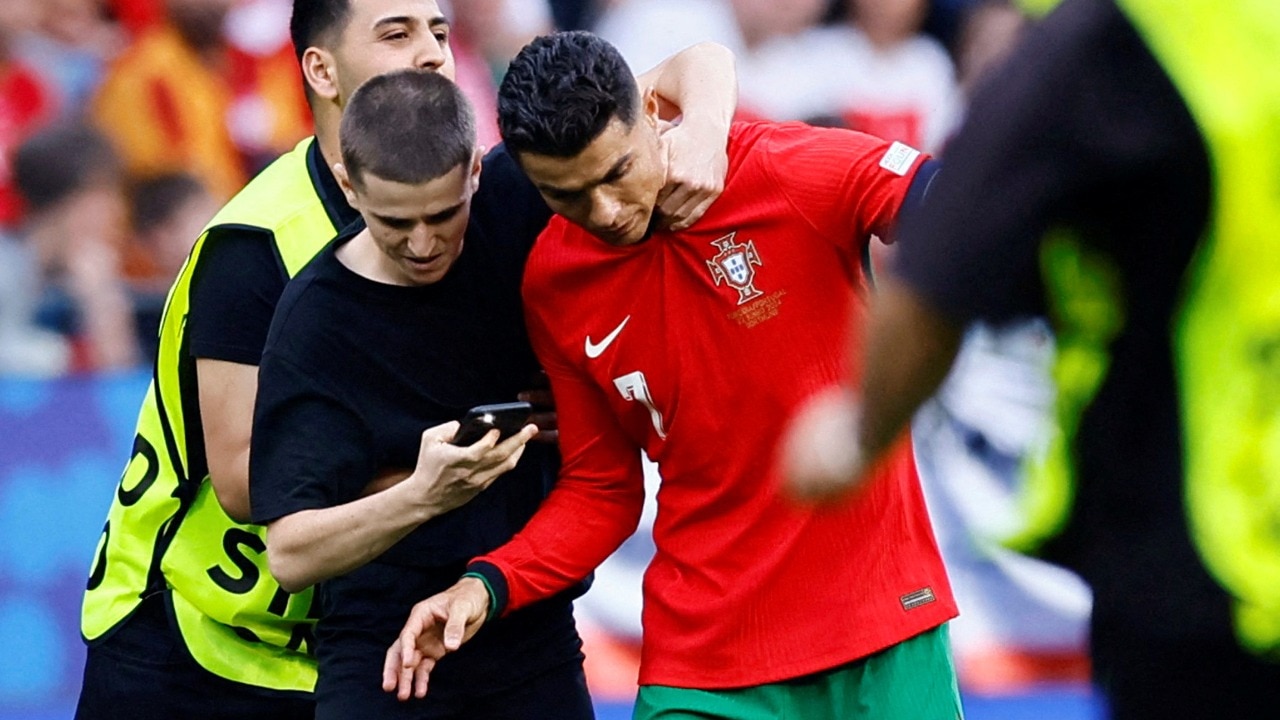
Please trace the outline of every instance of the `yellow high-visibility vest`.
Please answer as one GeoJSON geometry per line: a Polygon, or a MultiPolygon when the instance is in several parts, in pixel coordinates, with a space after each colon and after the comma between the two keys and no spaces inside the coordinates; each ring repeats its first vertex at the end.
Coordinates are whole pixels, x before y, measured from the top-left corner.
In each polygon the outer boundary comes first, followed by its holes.
{"type": "Polygon", "coordinates": [[[1172,328],[1181,412],[1186,501],[1192,538],[1209,572],[1232,596],[1236,631],[1243,645],[1259,653],[1280,653],[1280,4],[1272,0],[1123,0],[1119,3],[1173,81],[1206,141],[1213,183],[1213,199],[1208,227],[1187,276],[1180,311],[1172,328]]]}
{"type": "MultiPolygon", "coordinates": [[[[1185,501],[1189,534],[1207,570],[1233,599],[1234,624],[1240,644],[1256,653],[1280,655],[1280,69],[1280,4],[1274,0],[1117,0],[1121,8],[1173,82],[1206,142],[1213,184],[1210,218],[1184,279],[1179,308],[1169,327],[1179,397],[1185,501]]],[[[1030,474],[1026,496],[1027,526],[1011,541],[1015,547],[1030,548],[1061,530],[1070,512],[1075,485],[1071,451],[1080,419],[1108,372],[1110,342],[1125,323],[1117,276],[1106,255],[1051,233],[1042,249],[1042,264],[1054,314],[1067,322],[1068,331],[1059,335],[1060,354],[1054,374],[1059,386],[1059,428],[1045,460],[1030,474]]]]}
{"type": "Polygon", "coordinates": [[[132,457],[125,469],[100,540],[83,603],[81,631],[88,643],[103,637],[133,613],[145,595],[169,588],[174,617],[189,652],[202,667],[223,678],[271,690],[312,692],[317,669],[310,651],[314,622],[311,589],[293,595],[281,589],[266,568],[264,527],[236,523],[221,510],[208,477],[190,477],[185,410],[196,407],[194,365],[187,356],[185,325],[189,309],[191,281],[210,236],[210,227],[237,226],[269,231],[287,276],[296,275],[338,232],[314,182],[308,162],[321,162],[310,137],[270,165],[216,215],[197,242],[169,293],[161,323],[155,372],[138,417],[132,457]]]}

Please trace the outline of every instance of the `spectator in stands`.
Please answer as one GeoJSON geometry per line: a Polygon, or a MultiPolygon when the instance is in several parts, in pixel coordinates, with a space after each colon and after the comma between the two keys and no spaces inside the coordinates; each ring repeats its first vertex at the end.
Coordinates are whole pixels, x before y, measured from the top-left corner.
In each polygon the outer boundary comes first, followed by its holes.
{"type": "Polygon", "coordinates": [[[36,0],[3,0],[0,4],[0,227],[12,227],[18,220],[21,213],[19,199],[12,185],[11,159],[14,149],[35,130],[48,121],[54,114],[54,97],[49,88],[30,66],[16,55],[16,43],[21,36],[35,27],[39,12],[36,0]]]}
{"type": "Polygon", "coordinates": [[[188,257],[193,241],[216,212],[219,206],[206,188],[192,175],[185,173],[169,173],[134,183],[130,190],[131,237],[124,247],[123,273],[131,289],[139,345],[144,357],[150,357],[156,350],[159,323],[169,288],[188,257]]]}
{"type": "Polygon", "coordinates": [[[311,117],[288,30],[292,7],[292,0],[237,0],[222,28],[227,48],[227,70],[224,74],[232,95],[232,103],[226,120],[232,137],[251,174],[255,174],[312,132],[311,117]]]}
{"type": "Polygon", "coordinates": [[[928,9],[928,0],[846,0],[848,23],[824,31],[819,46],[825,57],[823,77],[831,82],[828,112],[842,119],[847,127],[937,153],[955,124],[959,101],[952,62],[941,44],[920,32],[928,9]]]}
{"type": "Polygon", "coordinates": [[[463,36],[488,65],[495,82],[501,79],[510,61],[524,45],[535,37],[553,31],[553,22],[550,8],[545,0],[456,0],[451,4],[455,31],[463,36]]]}
{"type": "Polygon", "coordinates": [[[19,238],[0,232],[0,375],[47,376],[58,375],[66,370],[70,358],[69,344],[58,334],[38,326],[35,321],[36,307],[39,300],[39,270],[32,248],[19,238]]]}
{"type": "Polygon", "coordinates": [[[71,343],[70,370],[116,369],[133,366],[138,358],[131,307],[127,290],[119,271],[119,247],[125,230],[126,208],[119,160],[106,139],[94,130],[78,124],[54,127],[38,133],[19,147],[14,158],[14,179],[28,210],[21,235],[35,254],[43,288],[39,321],[65,334],[71,343]]]}
{"type": "Polygon", "coordinates": [[[164,17],[164,0],[104,0],[109,12],[118,19],[126,32],[132,37],[136,37],[140,35],[147,29],[162,22],[164,17]]]}
{"type": "Polygon", "coordinates": [[[670,53],[703,40],[713,40],[731,49],[736,57],[739,76],[739,115],[745,119],[792,120],[823,114],[831,103],[830,64],[812,34],[827,5],[826,0],[793,0],[783,3],[766,0],[625,0],[604,11],[595,30],[617,47],[632,67],[646,67],[670,53]]]}
{"type": "MultiPolygon", "coordinates": [[[[234,0],[168,0],[168,21],[147,29],[112,66],[92,106],[95,121],[113,139],[130,172],[141,176],[186,169],[200,178],[220,201],[229,198],[247,179],[246,162],[229,127],[235,98],[234,86],[222,68],[236,69],[223,34],[223,23],[234,0]]],[[[274,100],[268,93],[256,108],[264,124],[303,127],[293,118],[304,110],[296,95],[274,100]]],[[[296,69],[289,68],[289,84],[297,85],[296,69]]],[[[274,85],[261,77],[256,83],[263,88],[274,85]]]]}
{"type": "Polygon", "coordinates": [[[551,16],[544,0],[465,0],[460,2],[441,2],[442,10],[453,20],[450,41],[456,68],[456,82],[474,107],[479,145],[492,147],[501,141],[497,125],[497,85],[511,58],[530,39],[551,29],[551,16]]]}
{"type": "Polygon", "coordinates": [[[106,13],[101,0],[42,0],[38,5],[34,31],[24,35],[17,45],[17,54],[46,79],[56,94],[58,106],[62,115],[78,115],[91,99],[101,82],[108,62],[124,48],[124,36],[120,28],[106,13]]]}
{"type": "Polygon", "coordinates": [[[130,215],[133,233],[125,254],[125,274],[136,289],[165,293],[188,256],[193,241],[218,209],[216,202],[200,181],[190,174],[178,172],[161,175],[134,183],[130,191],[130,215]]]}

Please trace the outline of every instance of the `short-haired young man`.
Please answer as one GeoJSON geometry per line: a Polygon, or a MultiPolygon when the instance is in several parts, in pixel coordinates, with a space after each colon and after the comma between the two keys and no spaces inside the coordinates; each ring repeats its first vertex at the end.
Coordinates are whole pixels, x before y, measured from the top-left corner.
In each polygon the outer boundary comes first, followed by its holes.
{"type": "Polygon", "coordinates": [[[533,233],[521,232],[507,218],[536,213],[514,207],[503,192],[476,196],[482,166],[472,110],[457,86],[442,77],[410,70],[372,78],[353,95],[341,125],[342,163],[333,168],[348,200],[365,220],[342,234],[285,288],[263,354],[251,452],[251,492],[254,521],[266,525],[270,569],[287,590],[319,584],[317,718],[477,718],[506,716],[516,707],[524,718],[584,718],[592,716],[570,604],[580,587],[495,622],[484,637],[438,669],[431,698],[401,705],[376,683],[386,646],[415,600],[451,585],[471,558],[507,541],[533,513],[555,479],[555,449],[547,445],[524,446],[538,429],[533,424],[498,444],[496,431],[467,449],[449,444],[461,415],[472,406],[513,400],[538,368],[524,331],[519,286],[533,233]],[[384,471],[417,464],[414,474],[385,490],[363,497],[365,487],[384,471]],[[490,491],[466,503],[497,478],[490,491]]]}
{"type": "Polygon", "coordinates": [[[822,512],[793,505],[780,496],[773,461],[775,442],[794,406],[843,376],[845,316],[862,314],[860,261],[872,233],[885,237],[908,195],[923,192],[934,165],[906,146],[847,131],[774,124],[735,124],[728,143],[730,166],[725,192],[702,220],[684,232],[663,230],[654,205],[664,171],[653,94],[641,95],[615,48],[587,33],[569,33],[536,39],[516,57],[500,90],[500,126],[509,149],[556,213],[529,259],[523,290],[531,339],[557,394],[564,465],[555,491],[514,541],[471,564],[493,590],[471,577],[415,607],[401,637],[401,669],[456,645],[482,622],[574,583],[601,561],[634,529],[642,506],[641,448],[657,463],[663,479],[654,534],[658,552],[646,574],[643,645],[637,717],[955,719],[961,712],[944,624],[957,611],[924,507],[908,438],[903,437],[864,494],[822,512]]]}
{"type": "MultiPolygon", "coordinates": [[[[264,529],[247,523],[250,433],[259,361],[274,309],[284,286],[341,229],[357,218],[329,169],[339,158],[338,130],[342,111],[354,89],[373,75],[412,67],[454,77],[449,24],[434,0],[295,0],[291,29],[315,123],[315,135],[270,165],[218,213],[196,245],[169,295],[160,330],[153,383],[140,411],[132,456],[110,510],[86,590],[80,629],[89,646],[77,716],[84,718],[312,718],[310,694],[316,680],[311,589],[289,594],[268,573],[264,529]]],[[[734,101],[731,58],[720,47],[708,46],[687,50],[645,77],[685,112],[685,122],[667,137],[684,170],[673,172],[666,201],[686,222],[706,208],[722,179],[723,156],[701,153],[702,137],[724,137],[734,101]]],[[[505,153],[496,152],[487,189],[536,196],[505,153]]],[[[510,224],[533,238],[548,216],[545,208],[533,216],[510,216],[510,224]]]]}

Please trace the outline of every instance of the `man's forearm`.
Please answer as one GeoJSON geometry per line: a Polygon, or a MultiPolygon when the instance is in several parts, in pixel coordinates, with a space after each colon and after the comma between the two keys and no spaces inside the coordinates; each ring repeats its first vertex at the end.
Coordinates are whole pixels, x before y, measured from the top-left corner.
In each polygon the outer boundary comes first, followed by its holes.
{"type": "Polygon", "coordinates": [[[873,301],[865,347],[865,360],[860,391],[861,411],[858,440],[863,457],[869,462],[887,449],[904,429],[919,406],[934,393],[945,378],[958,352],[962,333],[958,327],[932,308],[916,293],[900,281],[890,277],[884,281],[873,301]]]}
{"type": "Polygon", "coordinates": [[[729,126],[736,111],[738,95],[736,68],[733,53],[723,46],[712,42],[703,42],[685,49],[638,77],[641,88],[653,87],[664,104],[662,115],[668,120],[677,115],[683,115],[683,122],[722,132],[727,140],[729,126]]]}
{"type": "Polygon", "coordinates": [[[285,590],[295,592],[327,579],[348,573],[375,559],[421,524],[439,514],[415,498],[407,483],[400,483],[385,490],[339,506],[297,512],[271,522],[266,530],[270,571],[285,590]]]}
{"type": "Polygon", "coordinates": [[[251,513],[248,476],[249,462],[249,447],[247,444],[241,451],[229,454],[229,457],[220,458],[215,469],[215,462],[210,460],[210,480],[217,500],[229,517],[240,523],[250,523],[251,513]]]}
{"type": "Polygon", "coordinates": [[[508,543],[473,562],[467,570],[484,577],[493,597],[492,615],[496,616],[551,596],[581,581],[612,553],[637,528],[643,508],[644,486],[637,457],[635,472],[612,482],[576,479],[570,476],[562,476],[554,489],[526,526],[508,543]]]}

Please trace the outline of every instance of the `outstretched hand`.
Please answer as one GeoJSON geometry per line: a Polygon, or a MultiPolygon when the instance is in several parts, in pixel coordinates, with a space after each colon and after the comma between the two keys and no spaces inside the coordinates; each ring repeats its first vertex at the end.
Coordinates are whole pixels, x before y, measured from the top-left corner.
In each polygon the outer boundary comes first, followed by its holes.
{"type": "Polygon", "coordinates": [[[413,608],[400,635],[388,650],[384,660],[383,689],[388,692],[395,692],[400,700],[405,701],[411,697],[424,698],[428,688],[430,672],[438,661],[448,653],[456,650],[477,632],[486,619],[489,605],[489,595],[484,583],[473,577],[464,577],[452,587],[416,604],[413,608]]]}
{"type": "Polygon", "coordinates": [[[866,462],[858,441],[859,407],[851,393],[843,389],[833,389],[808,401],[790,421],[782,441],[782,468],[788,493],[796,499],[808,502],[830,502],[839,498],[861,482],[866,471],[866,462]]]}

